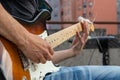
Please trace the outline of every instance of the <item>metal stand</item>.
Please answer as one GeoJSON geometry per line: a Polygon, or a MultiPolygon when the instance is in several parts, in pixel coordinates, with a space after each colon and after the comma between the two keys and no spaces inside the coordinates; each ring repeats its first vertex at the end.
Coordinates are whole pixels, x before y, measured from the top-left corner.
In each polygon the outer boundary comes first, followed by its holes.
{"type": "Polygon", "coordinates": [[[110,64],[109,53],[109,49],[108,45],[109,47],[108,43],[109,45],[109,40],[106,38],[101,38],[103,39],[99,39],[98,46],[99,50],[103,55],[103,65],[109,65],[110,64]]]}

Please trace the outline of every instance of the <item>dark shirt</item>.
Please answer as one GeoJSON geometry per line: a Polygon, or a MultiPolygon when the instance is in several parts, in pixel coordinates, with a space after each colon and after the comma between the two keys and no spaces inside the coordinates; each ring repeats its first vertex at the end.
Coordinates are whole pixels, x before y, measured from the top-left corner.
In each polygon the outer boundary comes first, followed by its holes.
{"type": "Polygon", "coordinates": [[[36,0],[0,0],[0,1],[3,6],[13,17],[20,18],[28,20],[32,20],[35,15],[38,8],[38,1],[36,0]]]}

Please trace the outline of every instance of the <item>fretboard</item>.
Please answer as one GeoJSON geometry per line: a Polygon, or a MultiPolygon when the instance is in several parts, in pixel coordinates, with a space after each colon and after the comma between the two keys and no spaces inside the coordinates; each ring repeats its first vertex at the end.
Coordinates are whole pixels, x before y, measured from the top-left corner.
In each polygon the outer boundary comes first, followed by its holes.
{"type": "MultiPolygon", "coordinates": [[[[76,32],[80,31],[78,32],[82,31],[82,27],[81,27],[80,23],[77,23],[69,27],[59,31],[45,38],[45,39],[51,46],[53,48],[57,47],[59,45],[67,40],[75,35],[76,33],[76,32]]],[[[93,24],[89,24],[88,28],[89,26],[90,28],[91,29],[89,30],[94,31],[94,27],[93,24]]]]}

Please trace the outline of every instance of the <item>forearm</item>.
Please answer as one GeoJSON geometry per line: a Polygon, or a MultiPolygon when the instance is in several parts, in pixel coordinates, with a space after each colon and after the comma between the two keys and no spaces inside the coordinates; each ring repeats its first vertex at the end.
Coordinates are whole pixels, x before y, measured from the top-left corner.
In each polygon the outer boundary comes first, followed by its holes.
{"type": "Polygon", "coordinates": [[[75,56],[73,50],[71,48],[69,49],[58,51],[56,51],[53,56],[52,62],[55,64],[56,64],[62,61],[75,56]]]}
{"type": "Polygon", "coordinates": [[[0,3],[0,35],[1,35],[8,39],[16,44],[21,45],[23,42],[24,44],[24,42],[23,38],[28,35],[25,33],[28,33],[28,31],[19,23],[10,15],[7,13],[7,10],[6,12],[0,3]],[[18,44],[19,43],[21,44],[18,44]]]}

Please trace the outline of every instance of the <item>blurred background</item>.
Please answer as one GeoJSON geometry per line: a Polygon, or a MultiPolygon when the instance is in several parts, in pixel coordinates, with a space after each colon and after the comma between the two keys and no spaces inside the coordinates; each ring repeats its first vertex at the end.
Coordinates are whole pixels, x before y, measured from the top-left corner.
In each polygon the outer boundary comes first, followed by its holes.
{"type": "MultiPolygon", "coordinates": [[[[120,0],[47,0],[47,1],[53,9],[51,20],[47,21],[47,29],[49,29],[49,34],[51,34],[61,30],[70,26],[78,22],[78,18],[81,16],[90,20],[93,22],[95,29],[95,31],[90,33],[90,37],[91,37],[86,44],[83,51],[79,54],[81,55],[75,57],[71,59],[66,60],[63,62],[58,64],[66,66],[85,65],[120,65],[120,0]]],[[[68,48],[71,46],[72,38],[71,38],[55,48],[55,50],[61,50],[67,48],[68,48]]]]}

